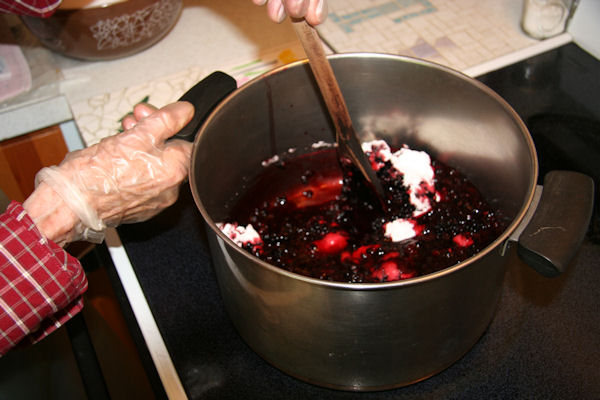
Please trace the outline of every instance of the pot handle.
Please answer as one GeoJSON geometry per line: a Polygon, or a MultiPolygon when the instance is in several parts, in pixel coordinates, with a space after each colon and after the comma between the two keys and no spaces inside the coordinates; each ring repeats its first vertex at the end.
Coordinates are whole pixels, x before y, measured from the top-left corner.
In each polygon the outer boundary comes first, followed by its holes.
{"type": "Polygon", "coordinates": [[[520,258],[542,275],[548,277],[553,277],[562,273],[574,257],[585,236],[591,217],[594,201],[594,182],[589,176],[577,172],[567,171],[551,171],[544,178],[543,189],[536,208],[533,204],[533,215],[518,237],[518,253],[520,258]]]}
{"type": "Polygon", "coordinates": [[[237,88],[236,80],[232,77],[220,71],[215,71],[197,83],[178,99],[181,101],[188,101],[194,105],[195,111],[193,118],[188,124],[172,137],[185,140],[190,142],[194,142],[195,137],[201,125],[208,116],[211,111],[229,94],[237,88]]]}

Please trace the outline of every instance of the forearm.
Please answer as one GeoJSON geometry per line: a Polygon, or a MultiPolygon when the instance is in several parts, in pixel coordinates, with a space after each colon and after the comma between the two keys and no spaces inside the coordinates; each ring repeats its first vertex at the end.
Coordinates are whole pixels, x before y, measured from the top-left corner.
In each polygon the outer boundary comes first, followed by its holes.
{"type": "Polygon", "coordinates": [[[42,235],[46,238],[62,246],[71,241],[72,241],[74,228],[80,223],[79,219],[71,210],[57,193],[45,183],[41,183],[23,204],[23,206],[29,216],[33,221],[42,235]]]}
{"type": "Polygon", "coordinates": [[[26,340],[33,342],[39,340],[55,330],[79,311],[83,305],[81,296],[87,288],[87,282],[84,271],[77,259],[71,256],[55,243],[46,239],[37,228],[24,209],[18,203],[12,202],[5,213],[0,215],[0,276],[5,279],[0,279],[0,356],[19,343],[26,340]]]}
{"type": "Polygon", "coordinates": [[[186,102],[177,102],[157,110],[140,106],[134,110],[135,118],[126,123],[129,127],[124,132],[105,138],[97,144],[68,154],[60,165],[43,168],[36,176],[36,189],[22,206],[13,202],[5,214],[0,215],[0,354],[26,338],[33,341],[39,340],[67,320],[82,307],[81,294],[88,288],[85,275],[77,259],[67,254],[61,246],[75,240],[102,241],[104,228],[142,221],[152,217],[176,200],[180,184],[188,175],[192,144],[181,140],[168,140],[193,117],[194,107],[186,102]]]}

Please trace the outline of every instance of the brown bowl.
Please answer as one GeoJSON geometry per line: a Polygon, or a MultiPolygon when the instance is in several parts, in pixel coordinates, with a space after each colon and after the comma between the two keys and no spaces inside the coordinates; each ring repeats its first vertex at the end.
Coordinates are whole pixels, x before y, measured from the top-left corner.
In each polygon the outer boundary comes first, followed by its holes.
{"type": "Polygon", "coordinates": [[[94,1],[87,5],[70,8],[68,4],[61,6],[50,18],[42,18],[23,16],[22,20],[32,33],[47,47],[54,51],[70,57],[87,60],[108,60],[131,55],[147,48],[159,41],[172,27],[178,19],[182,6],[182,0],[131,0],[121,1],[107,0],[102,2],[94,1]]]}

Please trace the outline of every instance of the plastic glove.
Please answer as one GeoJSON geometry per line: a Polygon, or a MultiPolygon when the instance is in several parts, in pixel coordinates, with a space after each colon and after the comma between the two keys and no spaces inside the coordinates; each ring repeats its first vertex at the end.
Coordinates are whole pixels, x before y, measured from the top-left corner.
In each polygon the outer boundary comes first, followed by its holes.
{"type": "Polygon", "coordinates": [[[327,16],[328,12],[327,4],[326,0],[251,0],[257,5],[263,5],[267,2],[267,13],[270,19],[278,23],[282,22],[287,15],[294,18],[305,18],[310,25],[315,26],[324,22],[327,16]]]}
{"type": "Polygon", "coordinates": [[[122,223],[132,223],[147,220],[175,202],[181,182],[187,178],[190,162],[192,144],[181,140],[164,141],[180,130],[192,117],[194,110],[191,104],[184,102],[176,102],[156,111],[152,106],[138,105],[134,110],[134,114],[123,121],[124,132],[104,139],[90,147],[68,154],[60,165],[42,169],[36,176],[36,192],[23,204],[37,226],[51,233],[49,238],[60,244],[83,239],[99,243],[103,240],[103,232],[106,227],[114,227],[122,223]],[[44,197],[55,198],[57,193],[61,201],[44,202],[44,197]],[[64,209],[64,205],[76,217],[74,223],[64,209]],[[63,219],[68,227],[58,226],[63,219]],[[63,215],[59,220],[57,214],[63,215]]]}

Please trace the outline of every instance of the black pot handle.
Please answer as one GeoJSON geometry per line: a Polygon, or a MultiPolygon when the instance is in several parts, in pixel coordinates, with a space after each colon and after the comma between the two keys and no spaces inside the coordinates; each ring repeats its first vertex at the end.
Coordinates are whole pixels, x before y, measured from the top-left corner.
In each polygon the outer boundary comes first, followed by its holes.
{"type": "Polygon", "coordinates": [[[188,124],[172,137],[188,141],[193,142],[200,127],[211,111],[229,94],[237,88],[237,84],[234,78],[220,71],[216,71],[200,81],[196,84],[180,97],[179,101],[188,101],[194,105],[195,111],[193,118],[188,124]]]}
{"type": "Polygon", "coordinates": [[[543,190],[539,202],[531,219],[519,237],[518,242],[518,254],[525,262],[541,274],[548,277],[553,277],[562,273],[573,259],[584,238],[590,222],[594,201],[594,182],[589,176],[577,172],[567,171],[551,171],[544,178],[543,190]]]}

